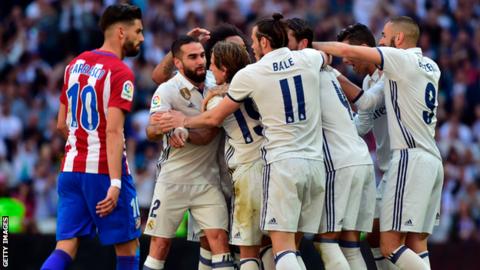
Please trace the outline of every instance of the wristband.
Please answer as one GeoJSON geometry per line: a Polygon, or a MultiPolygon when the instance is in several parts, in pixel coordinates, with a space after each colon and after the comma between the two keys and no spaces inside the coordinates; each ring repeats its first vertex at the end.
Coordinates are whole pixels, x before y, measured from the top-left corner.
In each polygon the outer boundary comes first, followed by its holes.
{"type": "Polygon", "coordinates": [[[110,186],[113,186],[119,188],[117,189],[121,189],[121,182],[123,182],[119,179],[111,179],[111,183],[110,186]]]}

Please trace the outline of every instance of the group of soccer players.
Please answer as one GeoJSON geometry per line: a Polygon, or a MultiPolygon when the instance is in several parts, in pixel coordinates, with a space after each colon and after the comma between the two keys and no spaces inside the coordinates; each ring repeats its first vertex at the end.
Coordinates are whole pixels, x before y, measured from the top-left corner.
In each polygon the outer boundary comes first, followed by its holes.
{"type": "MultiPolygon", "coordinates": [[[[240,270],[277,269],[306,269],[297,247],[303,233],[315,234],[314,243],[321,256],[326,269],[368,269],[360,251],[360,232],[373,232],[368,238],[378,269],[430,269],[426,239],[438,222],[443,174],[441,158],[433,137],[435,131],[439,67],[416,46],[420,34],[418,25],[408,17],[392,17],[385,25],[377,48],[371,31],[365,25],[355,24],[344,29],[338,36],[338,42],[313,42],[313,30],[299,18],[284,20],[280,14],[256,22],[251,33],[252,47],[256,62],[251,61],[243,34],[233,26],[223,25],[211,32],[197,28],[173,42],[171,51],[155,69],[152,78],[160,85],[152,97],[147,138],[163,143],[154,193],[144,234],[151,236],[149,254],[143,266],[144,270],[164,268],[171,242],[185,212],[189,212],[189,238],[199,238],[201,249],[198,269],[234,269],[235,263],[228,244],[240,246],[240,259],[237,265],[240,270]],[[330,66],[331,55],[339,56],[365,78],[361,89],[330,66]],[[372,161],[365,143],[360,137],[371,130],[376,138],[378,164],[384,176],[376,189],[372,161]]],[[[138,269],[139,211],[134,186],[126,161],[123,131],[125,115],[130,109],[134,94],[133,74],[120,60],[137,54],[143,39],[140,9],[130,5],[114,5],[107,8],[100,21],[106,40],[101,48],[81,54],[67,66],[57,124],[67,137],[66,153],[59,179],[59,196],[57,246],[41,269],[65,269],[75,256],[79,237],[98,234],[102,244],[114,244],[117,256],[117,269],[138,269]]]]}

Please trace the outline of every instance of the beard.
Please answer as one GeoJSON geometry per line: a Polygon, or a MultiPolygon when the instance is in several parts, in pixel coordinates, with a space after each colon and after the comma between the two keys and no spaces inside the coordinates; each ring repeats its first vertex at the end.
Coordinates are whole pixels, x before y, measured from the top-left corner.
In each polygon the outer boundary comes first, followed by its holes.
{"type": "Polygon", "coordinates": [[[139,53],[140,49],[140,46],[136,47],[133,41],[127,40],[124,45],[123,47],[124,55],[127,57],[131,57],[135,56],[139,53]]]}
{"type": "Polygon", "coordinates": [[[206,77],[206,72],[204,68],[202,73],[199,73],[197,72],[198,68],[196,69],[190,69],[184,68],[184,75],[189,79],[196,83],[201,83],[205,81],[206,77]]]}

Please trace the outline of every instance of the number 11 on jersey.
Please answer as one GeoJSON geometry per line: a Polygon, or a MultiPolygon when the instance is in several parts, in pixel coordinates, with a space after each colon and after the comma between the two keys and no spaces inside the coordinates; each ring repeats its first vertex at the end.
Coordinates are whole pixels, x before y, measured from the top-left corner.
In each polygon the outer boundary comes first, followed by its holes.
{"type": "MultiPolygon", "coordinates": [[[[281,79],[280,82],[284,105],[286,121],[287,124],[295,122],[294,109],[293,110],[292,96],[288,82],[288,79],[281,79]]],[[[301,76],[298,75],[293,77],[295,88],[297,100],[298,121],[302,121],[306,120],[305,102],[303,85],[301,76]]]]}

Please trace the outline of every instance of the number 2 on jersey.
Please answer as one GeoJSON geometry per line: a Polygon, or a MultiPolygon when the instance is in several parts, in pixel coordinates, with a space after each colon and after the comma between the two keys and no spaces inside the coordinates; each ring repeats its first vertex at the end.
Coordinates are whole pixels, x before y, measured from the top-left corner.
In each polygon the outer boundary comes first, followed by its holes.
{"type": "Polygon", "coordinates": [[[91,85],[87,85],[79,92],[79,84],[75,83],[66,91],[67,99],[68,97],[69,108],[71,117],[70,126],[73,128],[78,128],[77,109],[81,109],[80,116],[80,123],[84,129],[91,131],[96,130],[98,126],[99,122],[99,116],[97,106],[97,98],[95,90],[91,85]],[[80,104],[78,103],[80,98],[80,104]]]}
{"type": "MultiPolygon", "coordinates": [[[[295,122],[294,112],[293,107],[291,91],[288,83],[288,79],[281,79],[280,82],[284,105],[286,121],[287,124],[295,122]]],[[[295,88],[297,100],[298,112],[298,121],[302,121],[306,120],[305,102],[303,85],[301,76],[299,75],[293,77],[295,88]]]]}
{"type": "Polygon", "coordinates": [[[435,114],[434,115],[434,110],[436,107],[436,90],[433,84],[432,83],[428,83],[426,87],[425,94],[425,101],[427,108],[431,111],[423,111],[423,119],[426,124],[431,124],[433,118],[435,114]]]}

